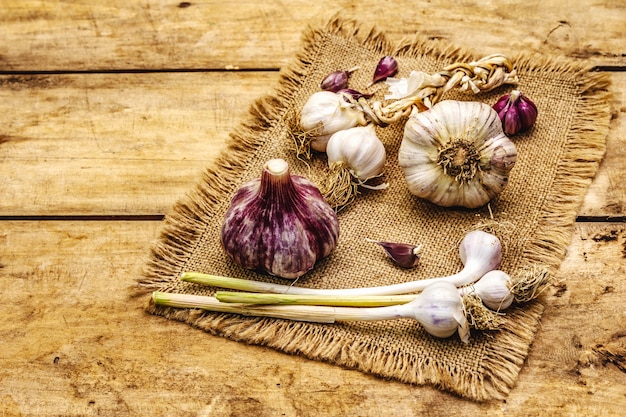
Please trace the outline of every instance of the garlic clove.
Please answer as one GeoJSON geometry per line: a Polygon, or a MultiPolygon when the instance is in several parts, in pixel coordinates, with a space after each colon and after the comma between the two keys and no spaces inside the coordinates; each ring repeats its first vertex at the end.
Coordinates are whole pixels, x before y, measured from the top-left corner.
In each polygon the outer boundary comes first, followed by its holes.
{"type": "Polygon", "coordinates": [[[397,265],[403,268],[412,268],[418,265],[421,254],[421,245],[414,245],[402,243],[378,241],[366,238],[368,242],[376,243],[383,248],[389,258],[397,265]]]}
{"type": "Polygon", "coordinates": [[[368,87],[380,81],[393,76],[398,72],[398,64],[395,58],[390,56],[386,56],[380,59],[375,70],[372,82],[370,83],[368,87]]]}
{"type": "Polygon", "coordinates": [[[336,71],[329,74],[324,78],[320,84],[320,89],[333,92],[337,92],[342,89],[347,88],[349,75],[349,71],[336,71]]]}
{"type": "Polygon", "coordinates": [[[344,88],[337,91],[337,94],[342,95],[344,95],[344,98],[348,101],[352,100],[357,101],[361,98],[370,99],[373,95],[374,94],[363,93],[359,91],[352,89],[348,88],[344,88]]]}
{"type": "Polygon", "coordinates": [[[329,255],[336,246],[339,234],[339,226],[336,212],[326,203],[317,187],[304,177],[291,175],[287,162],[281,159],[274,159],[266,162],[262,170],[261,177],[247,182],[236,191],[226,212],[221,232],[221,243],[227,255],[236,263],[244,268],[266,272],[272,275],[290,279],[297,278],[312,269],[317,261],[329,255]]]}

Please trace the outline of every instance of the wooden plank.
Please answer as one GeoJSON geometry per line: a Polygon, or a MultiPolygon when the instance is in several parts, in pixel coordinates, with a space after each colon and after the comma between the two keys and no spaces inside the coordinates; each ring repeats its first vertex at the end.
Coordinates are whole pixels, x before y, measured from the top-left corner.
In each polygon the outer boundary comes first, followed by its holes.
{"type": "Polygon", "coordinates": [[[5,115],[3,129],[0,135],[0,174],[4,180],[0,186],[4,199],[0,209],[1,215],[23,215],[132,214],[143,215],[162,214],[179,198],[191,188],[202,172],[217,156],[229,135],[241,122],[254,100],[270,92],[279,77],[275,72],[256,73],[204,73],[49,75],[43,76],[0,76],[0,112],[5,115]]]}
{"type": "Polygon", "coordinates": [[[286,5],[280,1],[259,2],[255,0],[186,2],[155,0],[140,2],[121,1],[61,2],[50,0],[29,0],[17,2],[2,0],[0,4],[0,71],[39,71],[200,68],[282,68],[299,49],[301,32],[310,23],[324,21],[336,13],[383,29],[394,43],[417,32],[486,54],[497,52],[510,54],[520,50],[537,51],[587,60],[597,65],[626,65],[626,45],[623,41],[626,30],[626,11],[619,2],[608,0],[594,3],[559,0],[546,2],[514,0],[459,2],[452,7],[448,1],[408,2],[390,4],[373,0],[347,1],[343,2],[295,0],[286,5]]]}
{"type": "Polygon", "coordinates": [[[590,216],[623,218],[626,214],[626,187],[624,183],[624,176],[626,172],[626,93],[626,73],[612,73],[612,85],[610,89],[614,96],[612,103],[612,118],[609,135],[607,139],[607,147],[605,156],[602,162],[598,173],[591,184],[586,195],[579,213],[581,215],[590,216]]]}
{"type": "MultiPolygon", "coordinates": [[[[218,155],[229,135],[241,122],[254,100],[272,91],[280,76],[275,72],[219,72],[207,73],[107,74],[0,76],[0,111],[5,117],[0,139],[0,175],[4,180],[0,186],[3,197],[0,216],[48,215],[162,215],[195,184],[201,173],[218,155]]],[[[621,179],[625,170],[626,128],[624,113],[626,106],[626,72],[613,72],[613,84],[615,116],[609,133],[607,154],[579,212],[583,216],[623,216],[626,205],[626,184],[621,179]]]]}
{"type": "Polygon", "coordinates": [[[559,278],[564,280],[546,299],[547,305],[541,327],[516,385],[507,400],[481,404],[466,401],[429,387],[414,387],[263,348],[232,342],[143,312],[144,299],[129,299],[129,288],[141,267],[150,242],[160,230],[161,222],[25,222],[3,222],[0,231],[0,279],[3,284],[3,301],[0,306],[0,411],[4,415],[54,416],[77,415],[129,416],[202,415],[310,416],[329,415],[458,417],[472,415],[542,416],[565,415],[619,416],[626,405],[624,365],[612,360],[608,352],[624,353],[626,319],[622,307],[626,291],[623,257],[626,244],[625,224],[578,224],[559,278]]]}

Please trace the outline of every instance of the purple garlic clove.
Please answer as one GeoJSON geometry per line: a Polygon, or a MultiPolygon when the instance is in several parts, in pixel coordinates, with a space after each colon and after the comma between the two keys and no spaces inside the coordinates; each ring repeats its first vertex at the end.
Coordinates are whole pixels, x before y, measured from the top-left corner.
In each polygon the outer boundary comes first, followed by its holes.
{"type": "Polygon", "coordinates": [[[385,251],[387,255],[394,263],[403,268],[414,268],[419,262],[421,251],[421,245],[417,246],[409,244],[390,242],[378,241],[370,239],[365,239],[369,242],[375,243],[381,246],[385,251]]]}
{"type": "Polygon", "coordinates": [[[375,70],[372,82],[370,83],[368,87],[380,81],[393,76],[398,72],[398,64],[395,58],[390,56],[386,56],[381,58],[375,70]]]}
{"type": "Polygon", "coordinates": [[[350,74],[358,68],[356,67],[346,71],[335,71],[329,74],[324,78],[320,84],[321,89],[326,91],[337,92],[348,87],[348,83],[350,74]]]}
{"type": "Polygon", "coordinates": [[[517,90],[513,90],[511,93],[503,96],[493,105],[494,110],[498,113],[503,125],[503,129],[506,134],[510,136],[530,129],[535,123],[538,113],[537,108],[534,102],[517,90]]]}

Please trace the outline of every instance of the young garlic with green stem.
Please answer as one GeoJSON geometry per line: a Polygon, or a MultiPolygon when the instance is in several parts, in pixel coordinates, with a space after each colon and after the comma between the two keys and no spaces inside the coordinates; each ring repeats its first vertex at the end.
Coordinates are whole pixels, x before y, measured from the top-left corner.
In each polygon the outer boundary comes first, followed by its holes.
{"type": "Polygon", "coordinates": [[[370,125],[354,127],[336,132],[329,138],[326,149],[329,168],[329,173],[323,179],[320,189],[326,200],[332,207],[339,209],[350,203],[355,197],[360,187],[378,190],[386,188],[387,184],[381,184],[377,186],[366,185],[367,181],[382,175],[386,161],[386,150],[376,133],[374,125],[370,125]]]}
{"type": "MultiPolygon", "coordinates": [[[[518,303],[525,303],[537,297],[550,285],[551,280],[545,269],[535,268],[513,278],[508,274],[500,270],[489,271],[475,283],[457,288],[460,296],[465,300],[469,297],[477,297],[484,306],[495,312],[500,312],[509,308],[514,301],[518,303]]],[[[417,294],[381,295],[329,295],[321,294],[317,295],[305,294],[300,295],[292,294],[217,291],[215,296],[219,301],[227,303],[242,303],[262,305],[272,304],[277,305],[310,305],[333,306],[372,307],[388,306],[407,303],[416,298],[417,294]]],[[[486,315],[483,311],[479,311],[480,315],[486,315]]]]}
{"type": "Polygon", "coordinates": [[[336,213],[326,202],[317,187],[306,178],[290,174],[288,163],[282,159],[273,159],[266,162],[262,168],[261,177],[250,181],[241,186],[233,195],[230,205],[225,214],[221,232],[221,244],[228,256],[237,264],[248,269],[263,271],[275,276],[291,279],[298,278],[313,268],[316,262],[330,254],[336,246],[339,235],[339,225],[336,213]]]}
{"type": "Polygon", "coordinates": [[[460,206],[468,208],[477,208],[486,204],[493,198],[502,192],[508,183],[510,173],[517,159],[517,150],[514,144],[503,132],[502,124],[496,111],[484,103],[444,100],[426,111],[412,115],[407,121],[398,155],[399,164],[403,171],[408,189],[413,194],[440,206],[447,207],[460,206]]]}
{"type": "Polygon", "coordinates": [[[372,321],[408,318],[418,321],[425,331],[438,338],[447,338],[458,332],[461,341],[465,343],[469,342],[469,325],[465,316],[462,299],[454,285],[444,281],[430,283],[414,300],[405,304],[382,307],[363,308],[353,307],[305,306],[275,306],[271,305],[259,306],[244,304],[221,303],[214,297],[158,292],[152,293],[152,299],[156,305],[160,305],[180,308],[195,308],[210,311],[233,313],[250,316],[279,318],[302,321],[326,323],[332,323],[340,321],[372,321]]]}
{"type": "Polygon", "coordinates": [[[470,284],[475,282],[488,272],[498,268],[502,259],[502,249],[500,241],[495,235],[478,230],[474,230],[466,234],[460,244],[459,249],[459,256],[464,266],[462,270],[455,274],[445,277],[433,278],[381,286],[344,289],[319,289],[277,284],[252,280],[224,277],[195,272],[186,272],[181,275],[181,280],[199,284],[242,291],[275,293],[284,294],[338,295],[343,296],[372,295],[388,295],[412,293],[421,291],[433,282],[446,281],[458,287],[470,284]]]}

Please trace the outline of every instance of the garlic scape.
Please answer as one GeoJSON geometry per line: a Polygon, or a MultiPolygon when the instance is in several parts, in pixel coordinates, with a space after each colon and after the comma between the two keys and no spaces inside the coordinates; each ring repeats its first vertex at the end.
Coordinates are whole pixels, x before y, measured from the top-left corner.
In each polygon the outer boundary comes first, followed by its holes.
{"type": "Polygon", "coordinates": [[[495,110],[483,103],[446,100],[437,104],[430,110],[412,115],[407,121],[398,156],[399,164],[403,171],[409,192],[443,207],[460,206],[471,208],[476,208],[484,205],[501,192],[508,185],[509,174],[517,159],[517,151],[515,146],[502,131],[502,124],[495,110]]]}
{"type": "Polygon", "coordinates": [[[347,93],[338,94],[330,91],[319,91],[311,95],[301,110],[300,115],[300,128],[303,132],[302,136],[299,140],[298,148],[298,153],[302,154],[306,152],[308,147],[320,152],[324,152],[328,141],[331,135],[339,131],[353,127],[367,124],[366,120],[362,111],[358,109],[351,103],[345,99],[347,93]]]}
{"type": "Polygon", "coordinates": [[[325,323],[331,323],[343,321],[370,321],[389,320],[407,318],[417,320],[430,335],[441,338],[447,338],[458,332],[460,339],[466,344],[469,339],[469,326],[464,312],[462,299],[454,285],[444,281],[430,284],[412,301],[405,304],[370,308],[296,305],[257,305],[229,303],[223,303],[213,297],[161,292],[153,292],[152,297],[155,304],[172,307],[185,308],[196,308],[211,311],[234,313],[249,316],[271,317],[292,320],[325,323]]]}
{"type": "Polygon", "coordinates": [[[459,249],[459,256],[464,266],[462,270],[450,276],[425,279],[383,286],[342,289],[323,289],[309,288],[218,276],[196,272],[186,272],[181,275],[181,280],[200,284],[243,291],[288,294],[334,295],[347,296],[374,295],[388,295],[403,294],[421,291],[429,285],[438,281],[446,281],[457,287],[471,284],[475,282],[488,272],[499,267],[502,257],[502,248],[499,239],[494,235],[479,230],[468,233],[461,242],[459,249]]]}
{"type": "Polygon", "coordinates": [[[329,255],[336,246],[339,234],[339,226],[336,214],[323,198],[317,187],[304,177],[291,175],[287,162],[281,159],[274,159],[265,163],[262,169],[261,177],[250,181],[241,186],[234,194],[225,215],[221,233],[221,243],[228,256],[236,263],[245,268],[266,272],[272,275],[291,279],[299,277],[314,267],[317,261],[329,255]]]}
{"type": "Polygon", "coordinates": [[[365,182],[382,174],[386,161],[386,150],[376,133],[374,126],[370,124],[366,126],[353,127],[334,133],[328,141],[326,151],[330,171],[320,188],[322,193],[327,201],[332,207],[341,208],[353,200],[358,191],[359,186],[372,189],[383,189],[387,185],[371,186],[365,182]]]}

